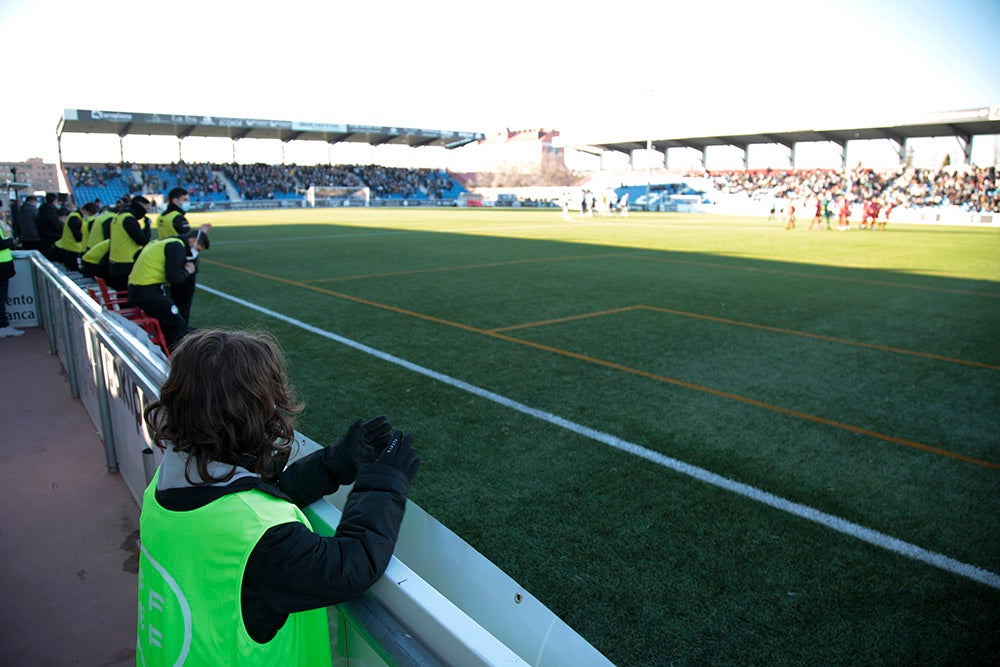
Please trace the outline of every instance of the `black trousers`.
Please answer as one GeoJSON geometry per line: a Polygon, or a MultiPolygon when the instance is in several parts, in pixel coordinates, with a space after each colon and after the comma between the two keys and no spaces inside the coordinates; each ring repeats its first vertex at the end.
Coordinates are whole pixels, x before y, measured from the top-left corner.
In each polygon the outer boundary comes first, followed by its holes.
{"type": "Polygon", "coordinates": [[[125,290],[128,286],[128,278],[134,263],[121,263],[109,261],[109,268],[108,270],[109,276],[106,282],[113,290],[125,290]]]}
{"type": "Polygon", "coordinates": [[[80,264],[79,259],[82,254],[69,251],[55,247],[54,246],[52,250],[55,260],[61,263],[70,271],[80,271],[80,264]]]}
{"type": "Polygon", "coordinates": [[[170,292],[171,298],[177,307],[180,314],[186,322],[190,322],[190,312],[193,299],[196,289],[196,274],[192,274],[187,280],[182,283],[170,286],[170,292]]]}
{"type": "Polygon", "coordinates": [[[9,281],[8,277],[0,277],[0,328],[4,328],[8,326],[9,322],[7,316],[6,307],[6,303],[8,295],[9,281]]]}
{"type": "Polygon", "coordinates": [[[188,331],[187,321],[182,317],[178,308],[169,295],[169,291],[165,286],[159,285],[140,286],[134,285],[128,285],[128,294],[129,304],[140,307],[145,313],[158,321],[165,337],[168,348],[173,349],[188,331]]]}

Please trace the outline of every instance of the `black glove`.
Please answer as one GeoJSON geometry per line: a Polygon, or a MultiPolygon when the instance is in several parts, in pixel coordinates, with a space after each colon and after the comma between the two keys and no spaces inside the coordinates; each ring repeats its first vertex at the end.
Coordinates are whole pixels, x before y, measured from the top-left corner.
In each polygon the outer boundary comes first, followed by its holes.
{"type": "Polygon", "coordinates": [[[328,448],[326,459],[329,467],[335,470],[340,484],[350,484],[356,479],[358,467],[361,462],[373,459],[387,446],[392,427],[384,415],[364,423],[359,418],[351,425],[345,435],[328,448]]]}
{"type": "Polygon", "coordinates": [[[413,437],[410,433],[404,435],[401,431],[397,430],[392,433],[389,443],[374,462],[396,468],[402,471],[408,482],[412,481],[421,463],[412,447],[413,437]]]}
{"type": "Polygon", "coordinates": [[[389,443],[391,438],[392,426],[388,421],[386,416],[382,415],[371,420],[363,425],[365,441],[371,448],[376,458],[380,455],[389,443]]]}

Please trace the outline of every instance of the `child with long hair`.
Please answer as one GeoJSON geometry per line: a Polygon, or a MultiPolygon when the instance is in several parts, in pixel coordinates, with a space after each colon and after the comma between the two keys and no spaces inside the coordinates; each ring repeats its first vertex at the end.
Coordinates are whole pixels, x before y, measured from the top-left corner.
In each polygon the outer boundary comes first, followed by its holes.
{"type": "Polygon", "coordinates": [[[163,460],[144,495],[140,524],[138,662],[145,665],[331,665],[331,652],[326,607],[358,597],[384,573],[394,548],[410,485],[420,463],[412,447],[412,436],[393,429],[385,417],[355,421],[338,441],[285,467],[294,439],[294,419],[302,410],[288,382],[282,352],[269,336],[236,331],[196,330],[182,340],[172,354],[170,372],[158,398],[145,407],[144,418],[156,445],[165,451],[163,460]],[[334,536],[315,534],[301,508],[350,483],[354,484],[334,536]]]}

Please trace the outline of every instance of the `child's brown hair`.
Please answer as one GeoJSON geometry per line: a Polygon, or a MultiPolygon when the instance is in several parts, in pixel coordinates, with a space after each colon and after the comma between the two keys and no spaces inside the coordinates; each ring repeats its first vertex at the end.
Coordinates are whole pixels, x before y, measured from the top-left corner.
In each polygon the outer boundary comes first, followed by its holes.
{"type": "Polygon", "coordinates": [[[192,331],[172,351],[170,374],[162,386],[159,399],[145,406],[144,417],[155,444],[164,450],[168,440],[176,451],[187,453],[197,469],[201,482],[191,479],[189,469],[184,472],[191,484],[221,482],[231,478],[238,464],[265,475],[274,470],[276,460],[286,458],[294,438],[294,417],[302,411],[287,378],[284,357],[277,343],[268,334],[212,329],[192,331]],[[207,466],[213,461],[234,465],[234,469],[222,478],[212,477],[207,466]]]}

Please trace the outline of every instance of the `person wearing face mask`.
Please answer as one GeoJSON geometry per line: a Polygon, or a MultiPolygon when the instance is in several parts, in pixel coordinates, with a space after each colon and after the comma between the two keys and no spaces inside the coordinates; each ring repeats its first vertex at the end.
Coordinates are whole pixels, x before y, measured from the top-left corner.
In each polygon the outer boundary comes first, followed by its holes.
{"type": "Polygon", "coordinates": [[[191,279],[197,271],[196,258],[199,253],[209,248],[209,238],[203,229],[156,240],[143,247],[136,260],[128,279],[128,305],[140,307],[145,313],[159,321],[167,346],[171,349],[189,330],[186,314],[190,312],[190,300],[186,303],[184,311],[172,298],[171,287],[183,284],[191,279]]]}
{"type": "Polygon", "coordinates": [[[140,195],[131,198],[126,208],[111,221],[110,230],[109,271],[110,278],[107,282],[114,289],[121,290],[126,288],[129,276],[136,258],[140,251],[150,240],[150,221],[147,215],[149,200],[140,195]]]}
{"type": "MultiPolygon", "coordinates": [[[[190,232],[191,228],[186,216],[190,206],[190,196],[186,189],[178,187],[171,190],[167,196],[168,207],[157,217],[156,228],[158,238],[163,239],[174,236],[185,236],[190,232]]],[[[190,310],[196,288],[196,277],[197,271],[191,273],[188,279],[178,284],[170,283],[171,298],[185,321],[190,321],[190,310]]],[[[192,250],[188,257],[189,261],[194,262],[197,270],[197,250],[192,250]]],[[[212,225],[202,225],[199,229],[206,234],[212,225]]]]}
{"type": "Polygon", "coordinates": [[[189,192],[185,188],[175,187],[167,194],[167,207],[157,218],[156,226],[157,238],[161,239],[184,234],[190,232],[190,226],[186,218],[186,213],[189,209],[190,199],[189,192]]]}

